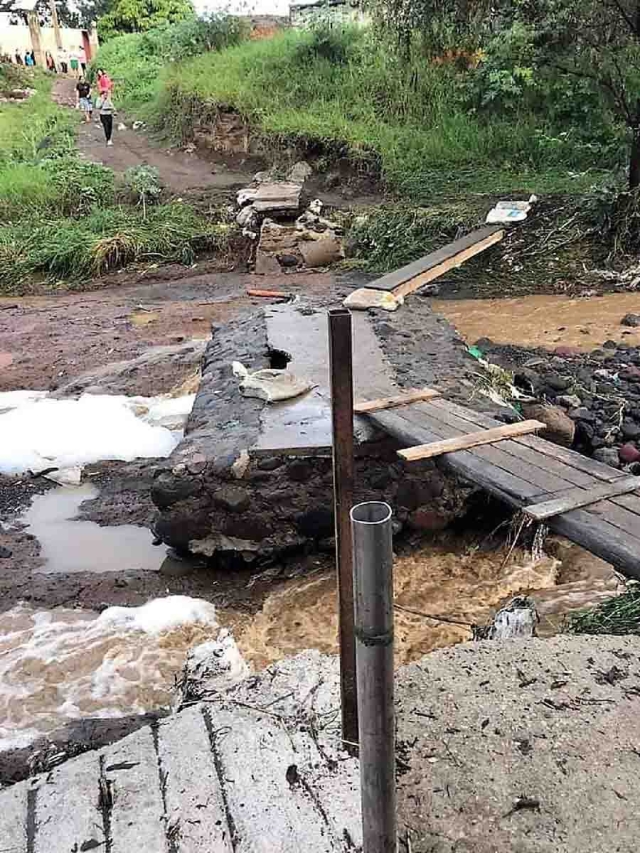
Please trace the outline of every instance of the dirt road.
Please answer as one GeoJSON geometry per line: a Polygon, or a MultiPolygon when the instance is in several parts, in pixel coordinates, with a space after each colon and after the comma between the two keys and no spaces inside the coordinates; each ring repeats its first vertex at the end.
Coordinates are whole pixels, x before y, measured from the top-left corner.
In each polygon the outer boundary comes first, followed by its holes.
{"type": "MultiPolygon", "coordinates": [[[[195,193],[204,192],[208,195],[228,191],[245,185],[251,181],[255,170],[241,163],[210,163],[193,154],[178,150],[153,146],[145,134],[131,129],[131,121],[125,116],[117,115],[114,125],[113,147],[106,146],[102,128],[94,112],[94,121],[89,124],[81,124],[78,130],[78,149],[88,159],[109,167],[118,175],[122,175],[128,168],[141,165],[148,165],[158,169],[163,185],[175,193],[195,193]],[[127,124],[126,130],[117,129],[121,123],[127,124]]],[[[53,98],[58,104],[75,107],[75,79],[61,77],[56,80],[53,90],[53,98]]]]}

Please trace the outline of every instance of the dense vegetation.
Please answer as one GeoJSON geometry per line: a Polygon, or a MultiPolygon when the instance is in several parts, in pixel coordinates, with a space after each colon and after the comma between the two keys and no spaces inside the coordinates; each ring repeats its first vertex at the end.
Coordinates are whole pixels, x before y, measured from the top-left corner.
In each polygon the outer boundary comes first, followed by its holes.
{"type": "MultiPolygon", "coordinates": [[[[32,74],[23,80],[36,88],[36,93],[21,102],[3,104],[0,110],[0,293],[24,290],[43,280],[56,284],[66,280],[82,285],[92,277],[135,261],[174,261],[191,263],[197,251],[224,246],[227,228],[200,216],[185,204],[174,202],[147,207],[159,197],[149,182],[152,175],[133,173],[123,187],[117,187],[112,170],[80,158],[76,152],[74,135],[76,118],[73,112],[55,105],[50,98],[50,81],[43,74],[32,74]]],[[[5,69],[0,77],[16,73],[5,69]]]]}
{"type": "Polygon", "coordinates": [[[348,29],[324,26],[310,31],[289,31],[265,41],[244,41],[224,51],[208,51],[180,62],[184,54],[171,50],[169,29],[158,35],[168,42],[161,51],[149,49],[148,35],[116,39],[100,52],[99,60],[122,82],[121,95],[131,104],[147,102],[147,114],[174,137],[188,139],[195,121],[223,106],[238,109],[275,147],[280,142],[323,143],[329,151],[344,151],[364,169],[379,170],[390,186],[418,199],[465,185],[472,189],[495,187],[536,191],[581,189],[624,162],[624,127],[596,89],[586,93],[583,80],[532,79],[528,70],[515,64],[523,58],[517,28],[488,44],[483,60],[477,66],[426,56],[424,50],[413,46],[407,54],[390,48],[388,40],[375,29],[348,29]],[[160,75],[161,63],[173,55],[177,61],[167,63],[160,75]]]}

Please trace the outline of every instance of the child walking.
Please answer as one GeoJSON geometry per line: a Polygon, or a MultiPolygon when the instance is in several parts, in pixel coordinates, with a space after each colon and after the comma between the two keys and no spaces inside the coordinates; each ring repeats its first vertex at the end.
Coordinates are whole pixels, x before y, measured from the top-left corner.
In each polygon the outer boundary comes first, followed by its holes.
{"type": "Polygon", "coordinates": [[[99,113],[100,121],[104,130],[107,146],[112,146],[113,119],[116,111],[109,91],[101,94],[96,103],[99,113]]]}

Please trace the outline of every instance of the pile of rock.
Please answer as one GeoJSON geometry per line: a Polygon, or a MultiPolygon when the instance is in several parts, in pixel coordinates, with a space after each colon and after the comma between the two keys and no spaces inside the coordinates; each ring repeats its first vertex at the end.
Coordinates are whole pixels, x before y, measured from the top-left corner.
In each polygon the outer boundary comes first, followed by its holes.
{"type": "Polygon", "coordinates": [[[545,437],[580,451],[614,467],[627,469],[640,474],[640,347],[609,340],[599,349],[584,353],[574,347],[560,346],[552,353],[542,350],[532,351],[519,348],[494,346],[488,341],[480,342],[490,359],[514,370],[515,384],[536,402],[522,405],[525,416],[540,418],[549,424],[545,437]]]}
{"type": "Polygon", "coordinates": [[[240,207],[236,220],[243,230],[243,235],[256,242],[255,269],[256,274],[277,274],[283,271],[303,267],[322,267],[343,258],[341,239],[344,233],[340,225],[323,216],[323,203],[318,199],[313,200],[300,216],[304,183],[313,172],[308,163],[300,162],[294,165],[284,180],[275,180],[271,172],[258,172],[251,186],[240,190],[237,196],[237,202],[240,207]]]}

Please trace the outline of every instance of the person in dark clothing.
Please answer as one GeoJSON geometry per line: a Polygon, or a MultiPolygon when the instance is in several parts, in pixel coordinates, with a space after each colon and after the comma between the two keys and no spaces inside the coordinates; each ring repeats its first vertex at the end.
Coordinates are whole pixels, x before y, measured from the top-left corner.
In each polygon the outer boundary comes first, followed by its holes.
{"type": "Polygon", "coordinates": [[[15,54],[15,61],[17,65],[23,66],[24,62],[19,50],[20,49],[16,49],[15,54]]]}
{"type": "Polygon", "coordinates": [[[76,85],[76,102],[77,108],[82,110],[84,114],[86,123],[90,123],[92,118],[93,106],[91,96],[91,87],[88,81],[83,78],[82,77],[76,85]]]}

